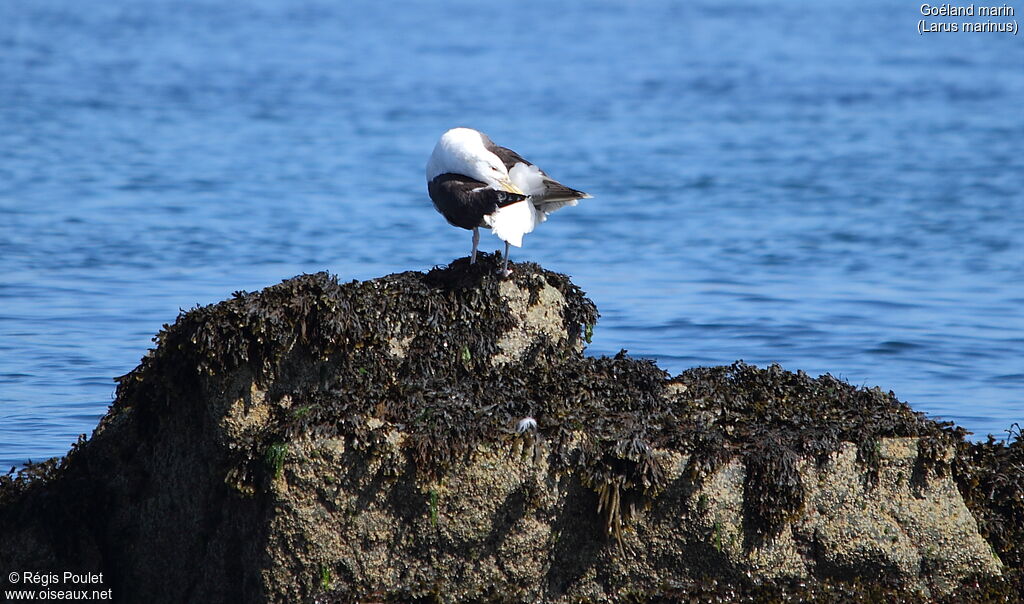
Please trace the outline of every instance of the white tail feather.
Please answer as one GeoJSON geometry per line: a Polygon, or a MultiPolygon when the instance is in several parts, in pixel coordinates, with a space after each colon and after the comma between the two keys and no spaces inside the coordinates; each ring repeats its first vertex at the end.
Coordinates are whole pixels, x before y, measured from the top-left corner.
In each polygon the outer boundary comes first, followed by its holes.
{"type": "Polygon", "coordinates": [[[549,201],[543,202],[540,206],[540,210],[546,215],[566,206],[574,206],[578,205],[578,199],[571,199],[569,200],[549,201]]]}

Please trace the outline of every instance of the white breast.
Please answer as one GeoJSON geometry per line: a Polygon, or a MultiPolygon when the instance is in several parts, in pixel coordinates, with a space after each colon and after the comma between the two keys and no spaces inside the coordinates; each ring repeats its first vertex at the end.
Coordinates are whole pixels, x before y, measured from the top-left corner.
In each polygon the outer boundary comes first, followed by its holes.
{"type": "Polygon", "coordinates": [[[527,194],[538,198],[542,197],[546,190],[544,175],[538,167],[534,165],[529,165],[521,162],[514,165],[509,171],[510,181],[527,194]]]}
{"type": "Polygon", "coordinates": [[[541,219],[538,211],[528,199],[501,208],[484,218],[494,235],[513,246],[521,247],[523,236],[527,233],[532,232],[541,219]]]}

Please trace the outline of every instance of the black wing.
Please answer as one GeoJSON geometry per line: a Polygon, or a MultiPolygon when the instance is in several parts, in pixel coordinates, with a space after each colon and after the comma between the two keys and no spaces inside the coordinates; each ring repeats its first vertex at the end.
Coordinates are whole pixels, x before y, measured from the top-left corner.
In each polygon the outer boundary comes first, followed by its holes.
{"type": "Polygon", "coordinates": [[[491,214],[499,208],[527,199],[527,196],[489,188],[485,183],[458,174],[446,173],[436,177],[428,182],[428,192],[437,210],[453,225],[468,229],[472,229],[481,225],[484,216],[491,214]]]}
{"type": "MultiPolygon", "coordinates": [[[[590,197],[587,193],[568,187],[552,179],[542,170],[538,169],[543,177],[544,191],[541,195],[534,195],[534,204],[538,205],[544,202],[558,202],[575,200],[590,197]]],[[[511,170],[517,163],[523,163],[529,166],[534,165],[513,150],[497,145],[484,134],[484,143],[487,150],[495,154],[505,165],[506,169],[511,170]]]]}
{"type": "Polygon", "coordinates": [[[534,165],[514,151],[510,149],[496,145],[488,139],[484,142],[487,149],[499,157],[507,169],[511,170],[517,163],[523,163],[529,165],[534,165]]]}

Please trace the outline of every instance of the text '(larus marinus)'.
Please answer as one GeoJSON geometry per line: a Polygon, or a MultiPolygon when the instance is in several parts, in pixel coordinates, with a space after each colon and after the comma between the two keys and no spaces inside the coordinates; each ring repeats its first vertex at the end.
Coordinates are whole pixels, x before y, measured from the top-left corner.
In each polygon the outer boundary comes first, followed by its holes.
{"type": "Polygon", "coordinates": [[[436,208],[450,224],[473,231],[471,263],[475,263],[479,239],[479,227],[486,227],[506,243],[502,275],[508,276],[509,245],[521,247],[523,237],[556,210],[568,205],[575,206],[579,199],[590,198],[589,194],[562,185],[514,151],[497,145],[485,134],[469,128],[454,128],[444,133],[434,148],[426,168],[429,194],[436,208]]]}

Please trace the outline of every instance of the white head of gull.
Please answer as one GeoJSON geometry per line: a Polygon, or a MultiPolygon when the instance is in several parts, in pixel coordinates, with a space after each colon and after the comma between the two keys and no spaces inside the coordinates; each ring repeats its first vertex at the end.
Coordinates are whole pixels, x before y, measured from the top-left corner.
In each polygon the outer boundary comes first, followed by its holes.
{"type": "Polygon", "coordinates": [[[577,205],[579,199],[590,198],[589,194],[562,185],[514,151],[497,145],[486,135],[476,130],[460,127],[446,131],[437,143],[427,163],[426,174],[429,194],[436,208],[450,224],[473,231],[471,263],[475,263],[479,241],[479,227],[491,228],[491,232],[506,243],[502,275],[508,276],[509,246],[521,247],[523,237],[556,210],[567,205],[577,205]]]}

